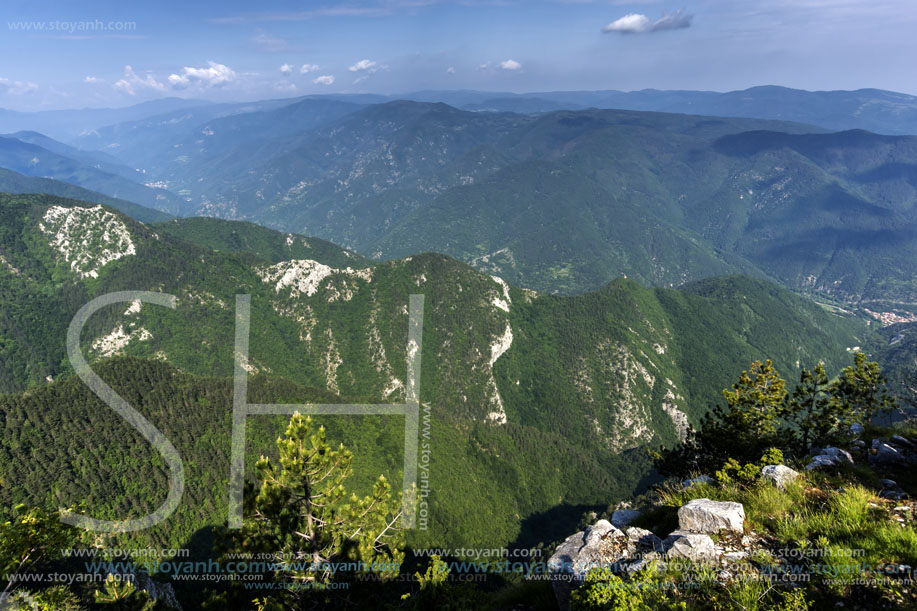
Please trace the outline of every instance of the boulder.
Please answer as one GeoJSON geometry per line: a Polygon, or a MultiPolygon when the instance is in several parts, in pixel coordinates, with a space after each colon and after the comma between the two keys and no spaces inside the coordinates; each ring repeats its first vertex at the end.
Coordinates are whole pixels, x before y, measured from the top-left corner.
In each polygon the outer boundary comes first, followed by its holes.
{"type": "Polygon", "coordinates": [[[874,443],[875,454],[871,453],[868,459],[871,464],[888,465],[901,464],[906,462],[905,456],[897,449],[886,443],[880,443],[877,448],[874,443]]]}
{"type": "Polygon", "coordinates": [[[707,475],[701,475],[691,479],[683,480],[682,485],[686,488],[700,484],[715,484],[715,479],[707,475]]]}
{"type": "Polygon", "coordinates": [[[883,488],[884,489],[895,489],[899,486],[896,481],[889,479],[883,479],[879,481],[883,488]]]}
{"type": "Polygon", "coordinates": [[[678,530],[670,534],[663,542],[668,559],[683,559],[699,563],[711,563],[716,561],[716,551],[714,543],[709,535],[689,532],[678,530]]]}
{"type": "Polygon", "coordinates": [[[553,587],[559,606],[562,610],[569,609],[571,591],[581,584],[586,573],[593,568],[614,568],[622,559],[626,553],[627,539],[623,533],[606,520],[598,520],[595,524],[584,531],[570,536],[560,545],[548,561],[548,570],[551,575],[553,587]]]}
{"type": "Polygon", "coordinates": [[[796,471],[784,465],[768,465],[762,468],[761,477],[770,482],[780,489],[784,489],[787,483],[796,479],[800,474],[796,471]]]}
{"type": "Polygon", "coordinates": [[[865,428],[862,424],[858,423],[854,423],[850,425],[849,430],[850,434],[854,436],[859,436],[865,432],[865,428]]]}
{"type": "Polygon", "coordinates": [[[611,524],[619,529],[625,529],[636,519],[641,515],[640,511],[628,509],[620,509],[613,512],[611,519],[611,524]]]}
{"type": "Polygon", "coordinates": [[[806,470],[812,470],[816,468],[837,466],[838,464],[845,463],[854,464],[852,456],[848,451],[834,447],[828,447],[816,452],[810,463],[806,466],[806,470]]]}
{"type": "Polygon", "coordinates": [[[647,530],[636,527],[629,527],[625,533],[629,542],[639,549],[650,550],[660,553],[663,549],[662,540],[655,534],[647,530]]]}
{"type": "Polygon", "coordinates": [[[915,448],[914,444],[909,440],[899,435],[893,435],[889,440],[890,443],[898,447],[909,448],[915,448]]]}
{"type": "Polygon", "coordinates": [[[742,504],[734,502],[719,502],[704,498],[693,500],[678,509],[679,526],[681,531],[715,534],[723,530],[739,533],[743,533],[745,514],[742,504]]]}
{"type": "Polygon", "coordinates": [[[851,464],[855,463],[851,455],[848,451],[835,447],[828,447],[820,452],[820,455],[830,457],[838,464],[845,462],[851,464]]]}
{"type": "Polygon", "coordinates": [[[837,464],[835,462],[832,458],[823,455],[819,455],[814,457],[811,461],[805,468],[808,471],[818,468],[826,467],[833,467],[837,464]]]}

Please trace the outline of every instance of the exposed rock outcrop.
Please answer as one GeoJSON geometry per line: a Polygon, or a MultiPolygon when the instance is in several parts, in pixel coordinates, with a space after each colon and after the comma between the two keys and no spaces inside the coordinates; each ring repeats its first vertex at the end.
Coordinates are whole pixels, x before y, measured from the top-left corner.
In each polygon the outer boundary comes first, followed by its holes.
{"type": "Polygon", "coordinates": [[[623,529],[627,528],[631,523],[641,515],[640,511],[629,509],[620,509],[613,512],[611,519],[611,522],[616,528],[623,529]]]}
{"type": "Polygon", "coordinates": [[[711,563],[716,560],[717,552],[713,541],[709,535],[690,532],[682,530],[677,530],[670,534],[663,542],[664,549],[669,558],[686,560],[699,563],[711,563]]]}
{"type": "Polygon", "coordinates": [[[723,530],[742,534],[744,530],[745,513],[742,504],[734,502],[719,502],[704,498],[692,500],[678,510],[678,515],[680,530],[691,533],[710,534],[716,534],[723,530]]]}

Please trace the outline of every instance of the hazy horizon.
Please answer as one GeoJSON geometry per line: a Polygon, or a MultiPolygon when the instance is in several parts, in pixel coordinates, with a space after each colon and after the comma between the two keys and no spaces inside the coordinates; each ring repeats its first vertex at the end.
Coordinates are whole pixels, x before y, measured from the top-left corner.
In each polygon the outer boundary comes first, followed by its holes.
{"type": "Polygon", "coordinates": [[[256,7],[242,0],[127,4],[104,0],[75,5],[61,0],[8,3],[2,9],[0,55],[16,60],[0,63],[0,108],[19,110],[125,106],[152,99],[175,96],[224,102],[277,98],[326,93],[376,93],[387,95],[424,90],[468,90],[510,92],[641,89],[731,91],[767,84],[807,90],[881,89],[912,94],[917,90],[909,59],[917,55],[917,12],[908,0],[879,0],[868,4],[851,0],[751,0],[739,3],[722,0],[613,0],[602,2],[587,0],[370,0],[301,3],[288,0],[267,0],[256,7]]]}

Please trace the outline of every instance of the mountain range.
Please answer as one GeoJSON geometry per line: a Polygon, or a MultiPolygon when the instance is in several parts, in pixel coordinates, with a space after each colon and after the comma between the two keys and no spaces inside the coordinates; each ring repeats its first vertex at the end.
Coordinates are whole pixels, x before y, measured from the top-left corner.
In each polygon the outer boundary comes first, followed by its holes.
{"type": "MultiPolygon", "coordinates": [[[[153,451],[72,376],[63,341],[75,311],[95,296],[118,290],[152,290],[177,296],[176,310],[133,302],[107,307],[91,318],[81,339],[82,348],[104,377],[142,413],[174,438],[194,484],[173,521],[139,536],[168,545],[184,544],[196,531],[225,520],[225,491],[220,469],[228,447],[235,294],[252,295],[251,371],[254,393],[264,402],[396,402],[405,396],[408,295],[418,293],[425,297],[421,402],[432,417],[431,529],[414,533],[416,544],[493,545],[531,537],[547,511],[577,513],[582,505],[606,504],[643,487],[651,476],[645,444],[673,443],[699,422],[713,396],[755,358],[770,357],[790,379],[804,365],[824,360],[832,371],[847,363],[850,347],[864,345],[873,334],[860,318],[828,310],[769,282],[745,276],[727,276],[691,284],[680,289],[648,288],[626,278],[577,296],[557,296],[520,288],[444,255],[423,254],[377,263],[321,240],[218,219],[178,219],[147,225],[105,206],[49,196],[0,195],[0,388],[0,409],[6,421],[0,445],[3,456],[31,456],[34,460],[0,460],[3,502],[89,503],[99,515],[140,514],[164,495],[165,467],[153,451]],[[485,507],[500,507],[485,521],[475,517],[485,507]]],[[[329,418],[330,431],[366,459],[356,464],[360,481],[368,484],[382,470],[398,480],[403,448],[399,423],[381,422],[366,427],[329,418]]],[[[278,419],[270,419],[252,434],[254,456],[276,435],[278,419]]]]}
{"type": "Polygon", "coordinates": [[[149,173],[186,202],[154,201],[156,208],[181,215],[200,214],[252,221],[285,231],[316,235],[376,259],[398,258],[427,250],[442,252],[522,286],[545,292],[573,293],[595,289],[622,274],[653,286],[672,286],[727,273],[745,273],[775,280],[789,287],[852,304],[914,303],[913,210],[917,169],[914,137],[881,136],[861,131],[832,132],[795,123],[630,111],[561,111],[538,115],[471,112],[438,103],[400,101],[364,106],[339,101],[310,99],[277,109],[215,118],[189,130],[163,131],[143,149],[149,173]]]}
{"type": "Polygon", "coordinates": [[[490,92],[417,92],[397,101],[374,95],[315,96],[241,104],[180,103],[173,100],[122,111],[114,119],[133,114],[132,120],[96,127],[65,144],[38,133],[18,131],[0,139],[0,166],[28,176],[54,179],[179,216],[206,215],[255,222],[284,231],[318,236],[380,261],[428,250],[442,252],[532,290],[570,294],[595,289],[622,275],[652,286],[674,286],[722,274],[743,273],[773,280],[795,290],[873,310],[909,309],[915,301],[912,212],[917,172],[913,137],[827,130],[856,127],[907,134],[911,97],[884,91],[812,92],[763,87],[738,92],[564,92],[525,94],[490,92]],[[790,119],[820,123],[822,127],[784,121],[711,117],[706,113],[790,119]],[[887,129],[867,118],[876,116],[898,125],[887,129]],[[704,113],[693,115],[646,112],[659,109],[704,113]],[[641,110],[595,110],[588,107],[614,106],[641,110]]]}

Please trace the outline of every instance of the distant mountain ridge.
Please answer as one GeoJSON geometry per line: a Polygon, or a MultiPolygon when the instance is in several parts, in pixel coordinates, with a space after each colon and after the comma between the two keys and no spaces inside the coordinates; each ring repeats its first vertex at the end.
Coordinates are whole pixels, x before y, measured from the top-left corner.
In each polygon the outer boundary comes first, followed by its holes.
{"type": "Polygon", "coordinates": [[[28,176],[51,179],[68,183],[115,198],[166,211],[178,207],[179,197],[165,190],[153,188],[142,183],[144,175],[140,172],[101,158],[98,154],[86,153],[46,138],[40,134],[25,134],[25,140],[8,136],[0,136],[0,167],[28,176]],[[39,142],[51,146],[51,150],[33,142],[39,142]]]}
{"type": "Polygon", "coordinates": [[[876,120],[908,122],[913,96],[872,90],[849,92],[806,92],[763,86],[740,92],[550,92],[531,95],[468,91],[412,93],[420,102],[367,95],[316,96],[242,104],[197,105],[100,129],[80,140],[81,146],[102,148],[106,153],[79,151],[36,134],[23,134],[15,157],[0,162],[20,173],[68,181],[98,192],[182,216],[207,215],[252,221],[286,231],[316,235],[376,258],[399,257],[422,250],[440,251],[534,289],[570,293],[597,288],[621,274],[655,286],[673,286],[722,273],[750,273],[848,303],[917,302],[911,258],[917,249],[912,238],[917,160],[912,136],[872,136],[860,128],[822,137],[826,129],[794,122],[622,110],[555,110],[561,106],[611,105],[785,117],[819,121],[834,128],[876,120]],[[140,168],[145,186],[117,182],[136,169],[140,168]],[[49,147],[43,156],[28,153],[35,144],[49,147]],[[52,160],[50,167],[32,166],[34,160],[52,160]],[[126,166],[111,165],[114,156],[126,160],[126,166]]]}
{"type": "Polygon", "coordinates": [[[676,286],[706,277],[739,272],[775,279],[796,290],[819,292],[845,302],[917,301],[917,288],[909,255],[917,249],[910,227],[917,198],[917,138],[875,135],[864,131],[832,132],[796,123],[622,110],[560,111],[536,115],[463,111],[441,103],[401,101],[361,106],[306,100],[282,109],[214,119],[183,140],[164,139],[161,149],[185,151],[180,157],[161,156],[154,160],[168,187],[184,196],[183,213],[249,220],[286,231],[316,235],[376,258],[402,257],[425,250],[442,252],[536,290],[568,293],[594,289],[623,274],[655,286],[676,286]],[[303,129],[273,136],[266,128],[277,124],[276,115],[303,129]]]}

